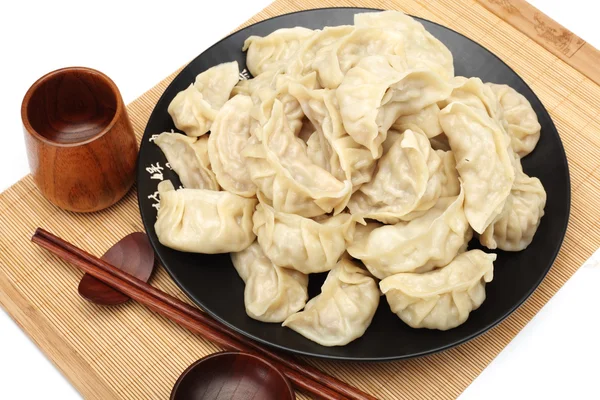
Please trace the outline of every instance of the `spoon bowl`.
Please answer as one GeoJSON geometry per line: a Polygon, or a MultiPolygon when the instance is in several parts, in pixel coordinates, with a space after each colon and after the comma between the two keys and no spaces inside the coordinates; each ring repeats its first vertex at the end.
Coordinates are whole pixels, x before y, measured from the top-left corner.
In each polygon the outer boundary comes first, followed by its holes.
{"type": "Polygon", "coordinates": [[[262,358],[248,353],[238,352],[220,352],[208,356],[194,363],[184,371],[174,386],[170,400],[292,400],[296,397],[290,383],[284,375],[271,364],[262,358]]]}

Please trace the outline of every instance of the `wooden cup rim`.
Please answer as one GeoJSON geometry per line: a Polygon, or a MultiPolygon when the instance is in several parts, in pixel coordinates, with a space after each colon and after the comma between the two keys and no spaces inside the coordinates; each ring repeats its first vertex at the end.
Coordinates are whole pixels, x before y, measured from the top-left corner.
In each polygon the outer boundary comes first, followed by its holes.
{"type": "Polygon", "coordinates": [[[75,147],[91,143],[104,135],[112,129],[122,113],[124,107],[122,98],[119,90],[115,83],[105,74],[97,70],[86,67],[75,66],[62,68],[52,71],[44,75],[34,82],[27,91],[23,99],[21,107],[21,115],[22,121],[28,133],[48,145],[58,147],[75,147]],[[82,141],[66,143],[55,141],[49,139],[35,130],[29,120],[28,113],[29,103],[34,92],[44,83],[54,77],[67,74],[73,72],[77,72],[95,75],[101,78],[103,82],[107,84],[115,97],[117,106],[114,114],[111,120],[100,132],[93,136],[82,141]]]}

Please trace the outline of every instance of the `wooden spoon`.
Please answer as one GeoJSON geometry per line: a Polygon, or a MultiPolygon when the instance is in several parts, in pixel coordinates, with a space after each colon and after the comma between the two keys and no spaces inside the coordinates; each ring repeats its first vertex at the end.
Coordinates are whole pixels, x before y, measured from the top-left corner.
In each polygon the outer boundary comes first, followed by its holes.
{"type": "MultiPolygon", "coordinates": [[[[152,274],[154,267],[154,252],[148,239],[146,234],[139,232],[135,232],[123,238],[109,249],[102,257],[103,260],[113,265],[123,271],[134,276],[139,279],[147,282],[152,274]]],[[[83,298],[100,305],[116,306],[127,302],[130,298],[122,293],[114,289],[90,275],[86,273],[83,277],[78,288],[79,293],[83,298]]]]}
{"type": "Polygon", "coordinates": [[[220,352],[208,356],[196,362],[183,372],[175,385],[171,394],[170,400],[293,400],[295,396],[291,385],[287,378],[274,366],[262,358],[248,353],[238,352],[220,352]]]}

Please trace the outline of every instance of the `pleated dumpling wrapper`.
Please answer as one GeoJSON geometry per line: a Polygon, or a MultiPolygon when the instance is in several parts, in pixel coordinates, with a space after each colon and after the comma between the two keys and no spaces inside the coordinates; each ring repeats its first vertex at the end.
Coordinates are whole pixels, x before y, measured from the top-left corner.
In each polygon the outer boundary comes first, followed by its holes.
{"type": "Polygon", "coordinates": [[[208,138],[208,155],[217,180],[224,189],[232,193],[245,197],[253,197],[256,193],[256,186],[252,181],[244,158],[241,153],[250,136],[250,128],[251,122],[250,113],[253,103],[250,97],[241,94],[235,96],[226,102],[218,113],[212,126],[211,133],[208,138]]]}
{"type": "Polygon", "coordinates": [[[430,69],[434,71],[445,79],[449,79],[454,76],[454,67],[452,54],[448,48],[436,38],[428,32],[420,22],[409,16],[399,11],[387,10],[389,11],[360,13],[354,15],[354,25],[359,28],[368,27],[395,31],[403,35],[402,41],[407,64],[410,69],[430,69]]]}
{"type": "Polygon", "coordinates": [[[413,114],[449,96],[452,90],[452,86],[438,75],[430,70],[406,70],[398,57],[370,56],[361,59],[359,63],[346,74],[336,93],[344,126],[348,134],[357,142],[370,150],[374,158],[379,158],[382,153],[382,144],[385,140],[389,129],[400,116],[413,114]]]}
{"type": "Polygon", "coordinates": [[[254,241],[255,236],[252,230],[252,217],[257,201],[253,198],[246,198],[224,191],[214,191],[202,189],[183,189],[175,190],[170,181],[161,181],[158,186],[160,198],[160,206],[155,227],[160,243],[172,249],[188,252],[211,254],[243,251],[254,241]]]}
{"type": "Polygon", "coordinates": [[[521,251],[529,246],[540,224],[543,215],[547,197],[544,187],[538,178],[530,177],[523,172],[520,160],[514,153],[515,179],[509,196],[502,212],[486,229],[480,237],[480,243],[490,249],[499,249],[507,251],[521,251]]]}
{"type": "Polygon", "coordinates": [[[459,102],[454,102],[445,107],[440,113],[440,121],[451,147],[456,160],[456,167],[463,182],[465,193],[465,213],[472,228],[477,232],[481,234],[502,211],[511,190],[515,175],[511,159],[512,150],[510,146],[510,138],[495,119],[491,118],[483,111],[459,102]]]}
{"type": "Polygon", "coordinates": [[[290,328],[307,338],[324,346],[342,346],[362,336],[370,324],[379,304],[380,294],[376,281],[367,271],[359,267],[347,258],[342,258],[330,272],[321,288],[321,293],[307,303],[304,310],[289,317],[284,321],[283,326],[290,328]]]}
{"type": "Polygon", "coordinates": [[[354,190],[358,189],[362,184],[370,180],[376,164],[376,160],[372,156],[369,150],[355,141],[352,137],[347,134],[343,126],[338,102],[334,90],[319,89],[315,90],[299,84],[290,84],[290,93],[297,99],[301,106],[304,114],[309,121],[305,122],[309,128],[310,137],[306,138],[308,155],[315,163],[328,171],[340,180],[350,179],[354,190]]]}
{"type": "Polygon", "coordinates": [[[440,154],[431,148],[430,142],[424,133],[406,130],[394,143],[378,162],[375,172],[371,181],[364,184],[353,195],[348,203],[348,207],[353,215],[373,219],[389,224],[397,223],[403,220],[409,220],[423,212],[431,209],[443,193],[447,196],[457,196],[458,192],[444,193],[447,186],[458,190],[458,178],[456,174],[446,175],[446,170],[440,154]],[[451,179],[457,182],[447,182],[451,179]]]}
{"type": "Polygon", "coordinates": [[[439,115],[440,109],[437,104],[433,104],[415,113],[399,117],[394,123],[391,128],[402,133],[413,126],[417,126],[430,139],[438,136],[443,133],[439,120],[439,115]]]}
{"type": "Polygon", "coordinates": [[[242,153],[246,160],[252,181],[256,184],[257,188],[264,196],[264,201],[278,211],[295,214],[310,218],[322,215],[333,211],[337,214],[344,209],[351,195],[352,187],[350,180],[340,181],[328,171],[313,163],[308,156],[306,144],[296,136],[290,127],[281,102],[275,98],[270,116],[266,123],[259,129],[259,133],[251,136],[242,153]]]}
{"type": "Polygon", "coordinates": [[[363,58],[374,55],[398,57],[402,64],[402,69],[406,69],[406,63],[404,57],[403,37],[401,33],[393,30],[386,30],[370,27],[355,27],[352,31],[332,44],[319,48],[315,53],[314,58],[311,62],[311,68],[317,72],[320,85],[327,89],[334,89],[338,88],[348,71],[359,63],[363,58]]]}
{"type": "Polygon", "coordinates": [[[472,250],[459,255],[449,264],[445,267],[421,274],[411,273],[400,273],[389,277],[381,281],[379,285],[386,297],[392,311],[398,315],[400,319],[413,328],[424,328],[442,330],[452,329],[462,324],[468,319],[470,312],[478,308],[486,298],[485,284],[493,280],[493,263],[496,259],[496,254],[487,254],[480,250],[472,250]]]}
{"type": "Polygon", "coordinates": [[[507,123],[507,131],[511,137],[511,145],[513,149],[521,158],[533,151],[538,142],[540,137],[541,127],[536,114],[528,100],[514,89],[507,85],[503,85],[490,83],[486,83],[492,90],[496,96],[503,111],[503,115],[507,123]]]}
{"type": "MultiPolygon", "coordinates": [[[[323,216],[312,219],[277,211],[261,201],[253,216],[254,232],[257,236],[258,242],[267,256],[272,260],[275,265],[293,268],[305,274],[329,271],[334,267],[346,249],[347,244],[352,241],[356,223],[353,217],[347,213],[343,213],[333,216],[323,216]]],[[[259,194],[259,199],[263,198],[259,194]]]]}
{"type": "Polygon", "coordinates": [[[199,74],[193,84],[177,94],[168,106],[168,112],[172,118],[176,127],[184,132],[189,136],[196,137],[202,136],[209,131],[218,111],[228,99],[233,88],[239,80],[239,69],[237,61],[233,61],[215,66],[199,74]]]}
{"type": "Polygon", "coordinates": [[[255,36],[251,36],[246,39],[242,50],[247,51],[246,62],[248,68],[253,77],[270,70],[277,69],[285,65],[295,54],[305,40],[315,34],[315,31],[302,27],[295,27],[293,28],[285,28],[279,29],[264,37],[255,36]]]}
{"type": "Polygon", "coordinates": [[[245,283],[244,302],[247,315],[254,319],[265,322],[282,322],[288,317],[304,308],[308,297],[307,289],[308,283],[308,276],[293,269],[279,267],[273,264],[266,256],[256,241],[247,248],[239,252],[231,253],[232,262],[239,275],[245,283]]]}
{"type": "Polygon", "coordinates": [[[353,240],[348,247],[348,253],[353,257],[361,260],[372,274],[380,279],[402,272],[424,272],[447,264],[459,253],[464,250],[472,236],[472,230],[469,226],[463,209],[464,197],[464,190],[458,196],[440,198],[434,206],[421,216],[406,222],[402,221],[394,225],[382,225],[371,221],[365,226],[357,224],[353,240]]]}
{"type": "Polygon", "coordinates": [[[153,142],[161,149],[174,172],[178,175],[182,184],[185,188],[198,189],[205,189],[218,191],[220,188],[215,175],[211,169],[208,151],[208,137],[195,138],[177,133],[169,132],[164,132],[157,137],[153,142]]]}

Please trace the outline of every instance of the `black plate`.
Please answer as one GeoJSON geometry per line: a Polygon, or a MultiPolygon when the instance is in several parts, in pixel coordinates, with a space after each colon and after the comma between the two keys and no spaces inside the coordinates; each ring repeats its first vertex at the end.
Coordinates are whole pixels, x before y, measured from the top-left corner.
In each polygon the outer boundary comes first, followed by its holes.
{"type": "MultiPolygon", "coordinates": [[[[524,171],[542,181],[548,196],[544,217],[532,243],[525,251],[514,253],[498,252],[493,282],[487,286],[487,299],[479,309],[472,313],[467,322],[459,327],[445,332],[410,328],[390,311],[384,297],[371,325],[363,337],[343,347],[323,347],[280,325],[258,322],[246,316],[243,300],[244,285],[232,265],[228,254],[214,255],[189,254],[169,249],[160,244],[154,230],[156,215],[153,198],[159,179],[153,179],[147,169],[158,162],[164,168],[166,160],[159,148],[150,142],[151,136],[175,128],[167,110],[168,105],[175,95],[192,83],[197,74],[219,63],[237,60],[242,70],[245,66],[245,55],[241,50],[244,40],[251,35],[265,36],[277,29],[301,26],[313,29],[352,23],[354,13],[373,10],[350,8],[330,8],[305,11],[279,16],[248,27],[225,38],[204,52],[189,64],[174,80],[157,103],[146,128],[140,149],[137,181],[140,211],[147,232],[159,258],[177,284],[200,306],[217,319],[238,331],[261,342],[300,354],[336,359],[368,361],[392,360],[424,355],[450,348],[478,336],[500,322],[526,300],[545,277],[559,251],[567,226],[570,204],[570,184],[566,156],[556,128],[539,99],[520,77],[495,55],[471,40],[443,26],[420,19],[426,29],[445,44],[453,53],[456,75],[476,76],[485,81],[508,84],[524,95],[531,103],[542,127],[541,138],[534,152],[523,159],[524,171]]],[[[310,277],[309,295],[316,295],[324,278],[323,274],[310,277]]],[[[162,172],[165,179],[171,179],[177,187],[180,181],[175,173],[166,168],[162,172]]]]}

